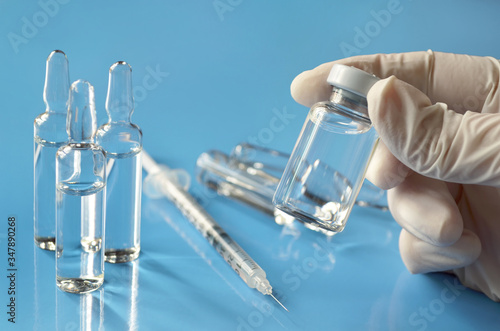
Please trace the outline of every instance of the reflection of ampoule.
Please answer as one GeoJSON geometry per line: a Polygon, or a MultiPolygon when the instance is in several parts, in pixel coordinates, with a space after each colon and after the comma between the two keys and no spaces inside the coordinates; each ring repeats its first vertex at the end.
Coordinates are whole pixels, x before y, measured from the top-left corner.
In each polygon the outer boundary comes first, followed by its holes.
{"type": "Polygon", "coordinates": [[[47,250],[55,250],[55,192],[55,157],[57,149],[67,142],[66,124],[67,104],[69,93],[69,80],[68,61],[63,51],[55,50],[48,56],[46,64],[46,74],[43,98],[47,109],[35,119],[34,124],[34,239],[37,246],[47,250]]]}
{"type": "MultiPolygon", "coordinates": [[[[86,293],[79,296],[75,296],[61,291],[56,291],[55,305],[56,329],[58,331],[75,330],[85,331],[100,330],[105,330],[105,316],[104,293],[104,288],[102,288],[92,293],[86,293]]],[[[46,325],[45,330],[49,329],[46,325]]]]}
{"type": "Polygon", "coordinates": [[[55,303],[55,286],[51,286],[55,276],[55,269],[46,267],[54,264],[54,252],[40,250],[37,246],[33,245],[33,274],[34,278],[33,297],[33,315],[31,319],[33,331],[44,331],[48,329],[50,325],[54,325],[55,323],[54,307],[55,303]]]}
{"type": "Polygon", "coordinates": [[[139,284],[139,264],[140,260],[137,259],[128,263],[115,264],[106,267],[106,287],[107,295],[105,295],[106,304],[104,310],[104,316],[114,316],[118,310],[121,318],[106,318],[107,323],[111,322],[112,330],[139,330],[138,317],[139,308],[138,304],[139,284]]]}
{"type": "Polygon", "coordinates": [[[107,200],[106,231],[106,239],[105,256],[106,262],[116,263],[132,261],[138,257],[140,250],[141,193],[142,171],[141,157],[142,143],[142,133],[139,127],[130,122],[134,106],[132,87],[132,68],[125,62],[120,61],[111,66],[109,74],[109,81],[106,108],[109,118],[109,122],[100,127],[96,133],[96,142],[104,149],[108,162],[107,200]]]}
{"type": "Polygon", "coordinates": [[[102,285],[104,277],[104,251],[102,246],[104,237],[105,189],[106,178],[105,157],[103,150],[91,141],[96,127],[96,120],[93,88],[88,82],[80,80],[71,84],[70,97],[70,104],[67,117],[67,127],[69,138],[69,143],[59,149],[56,156],[56,283],[64,292],[83,293],[95,290],[102,285]]]}

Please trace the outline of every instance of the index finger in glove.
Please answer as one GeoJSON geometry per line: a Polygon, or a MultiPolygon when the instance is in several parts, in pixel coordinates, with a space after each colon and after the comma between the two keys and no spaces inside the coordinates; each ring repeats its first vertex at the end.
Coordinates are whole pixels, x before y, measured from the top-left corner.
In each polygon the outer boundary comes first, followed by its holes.
{"type": "Polygon", "coordinates": [[[385,145],[396,158],[411,169],[426,176],[450,182],[466,184],[476,184],[500,187],[500,113],[490,114],[467,112],[463,115],[451,110],[443,103],[432,104],[427,96],[414,87],[394,77],[390,77],[377,82],[370,90],[368,94],[369,113],[373,124],[385,145]]]}
{"type": "Polygon", "coordinates": [[[343,59],[323,64],[311,70],[303,72],[294,79],[291,86],[291,94],[296,101],[308,107],[317,102],[327,100],[331,92],[331,87],[326,80],[331,68],[335,63],[353,66],[382,78],[386,78],[393,75],[409,84],[414,86],[427,95],[433,103],[442,102],[451,105],[455,111],[462,113],[467,110],[489,112],[498,112],[500,101],[500,96],[496,93],[500,74],[499,61],[493,58],[427,51],[393,54],[380,54],[357,56],[343,59]]]}

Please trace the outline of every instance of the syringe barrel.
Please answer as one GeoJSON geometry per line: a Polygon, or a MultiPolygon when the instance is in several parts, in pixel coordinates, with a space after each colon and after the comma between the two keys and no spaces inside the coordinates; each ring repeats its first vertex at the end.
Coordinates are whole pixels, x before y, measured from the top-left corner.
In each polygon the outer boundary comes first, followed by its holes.
{"type": "Polygon", "coordinates": [[[270,290],[270,286],[263,269],[233,240],[199,204],[190,194],[174,184],[164,175],[161,172],[157,174],[159,188],[181,211],[196,228],[209,242],[226,261],[231,267],[245,282],[250,288],[256,288],[264,294],[270,290]]]}

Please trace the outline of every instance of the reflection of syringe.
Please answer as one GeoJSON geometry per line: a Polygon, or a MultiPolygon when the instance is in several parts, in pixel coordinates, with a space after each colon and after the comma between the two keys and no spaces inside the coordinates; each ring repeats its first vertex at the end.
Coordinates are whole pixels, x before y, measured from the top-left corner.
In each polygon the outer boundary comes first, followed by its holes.
{"type": "Polygon", "coordinates": [[[168,173],[168,169],[161,167],[143,150],[142,155],[143,167],[148,173],[149,181],[154,187],[159,192],[171,200],[196,228],[208,241],[250,288],[255,288],[264,295],[269,295],[286,310],[288,311],[276,298],[273,294],[272,287],[266,277],[266,273],[214,220],[196,201],[189,193],[173,182],[168,173]]]}

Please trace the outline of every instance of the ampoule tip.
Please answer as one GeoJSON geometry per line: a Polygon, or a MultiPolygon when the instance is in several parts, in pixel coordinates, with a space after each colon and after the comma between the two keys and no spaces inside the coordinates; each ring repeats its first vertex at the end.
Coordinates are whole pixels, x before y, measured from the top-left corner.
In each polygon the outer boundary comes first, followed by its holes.
{"type": "Polygon", "coordinates": [[[129,121],[134,108],[133,90],[132,83],[132,68],[126,61],[119,61],[110,66],[109,73],[108,90],[105,107],[112,121],[129,121]]]}
{"type": "Polygon", "coordinates": [[[110,67],[109,72],[112,73],[110,72],[127,71],[131,71],[132,69],[130,65],[125,61],[117,61],[110,67]]]}
{"type": "Polygon", "coordinates": [[[70,84],[69,77],[69,67],[68,60],[65,53],[59,50],[54,50],[49,55],[46,62],[46,71],[44,88],[43,93],[43,99],[49,109],[53,111],[57,111],[64,114],[67,110],[67,100],[68,102],[70,84]]]}

